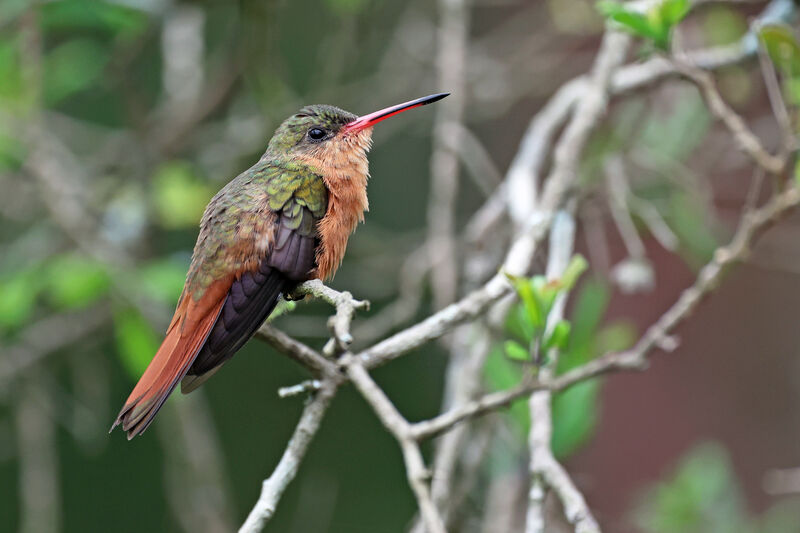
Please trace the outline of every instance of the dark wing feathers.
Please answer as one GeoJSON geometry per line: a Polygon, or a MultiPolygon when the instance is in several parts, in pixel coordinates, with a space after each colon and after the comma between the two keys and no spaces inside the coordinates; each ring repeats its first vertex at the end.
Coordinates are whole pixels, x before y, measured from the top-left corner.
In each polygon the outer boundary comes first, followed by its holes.
{"type": "Polygon", "coordinates": [[[314,267],[315,240],[313,236],[305,236],[287,227],[282,216],[276,234],[275,243],[271,252],[261,263],[257,271],[244,273],[233,282],[221,311],[220,316],[181,384],[181,391],[186,394],[201,385],[215,369],[232,357],[256,331],[276,306],[280,294],[294,287],[298,282],[307,278],[308,274],[314,267]]]}

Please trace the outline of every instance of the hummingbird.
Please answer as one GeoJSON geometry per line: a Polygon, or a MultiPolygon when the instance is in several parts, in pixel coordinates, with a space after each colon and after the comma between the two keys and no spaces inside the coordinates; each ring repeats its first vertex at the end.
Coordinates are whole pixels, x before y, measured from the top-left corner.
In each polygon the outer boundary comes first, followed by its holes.
{"type": "Polygon", "coordinates": [[[440,93],[405,102],[360,117],[331,105],[308,105],[279,125],[260,161],[225,185],[210,201],[204,212],[184,287],[162,344],[124,404],[111,429],[121,424],[129,440],[145,431],[179,381],[184,395],[198,388],[245,344],[275,308],[281,296],[289,294],[299,283],[313,278],[332,279],[344,256],[348,240],[367,210],[368,152],[371,146],[373,125],[399,113],[440,100],[450,93],[440,93]]]}

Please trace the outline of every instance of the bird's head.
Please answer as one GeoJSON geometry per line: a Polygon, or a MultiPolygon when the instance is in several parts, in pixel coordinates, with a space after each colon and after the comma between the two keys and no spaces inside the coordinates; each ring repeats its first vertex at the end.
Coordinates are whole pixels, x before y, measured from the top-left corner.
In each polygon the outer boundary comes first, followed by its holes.
{"type": "Polygon", "coordinates": [[[284,121],[276,131],[269,144],[267,154],[276,155],[284,155],[306,161],[326,173],[340,167],[361,162],[366,166],[366,153],[371,145],[372,127],[378,122],[409,109],[435,102],[447,96],[447,93],[428,96],[383,109],[360,117],[354,114],[336,107],[327,105],[309,105],[284,121]]]}

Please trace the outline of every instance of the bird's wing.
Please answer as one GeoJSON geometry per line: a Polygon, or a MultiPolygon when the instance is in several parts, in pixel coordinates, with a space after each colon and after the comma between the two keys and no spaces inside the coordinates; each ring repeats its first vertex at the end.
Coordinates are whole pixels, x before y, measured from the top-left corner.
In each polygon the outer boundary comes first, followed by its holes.
{"type": "Polygon", "coordinates": [[[232,182],[213,199],[206,210],[184,290],[164,341],[123,407],[114,425],[121,424],[129,439],[145,430],[178,382],[183,379],[182,390],[188,392],[199,386],[246,342],[274,308],[280,294],[304,279],[315,266],[316,222],[323,217],[327,206],[327,194],[321,179],[312,173],[291,173],[287,178],[284,167],[275,165],[260,169],[256,174],[244,174],[232,182]],[[237,195],[224,194],[234,186],[237,195]]]}
{"type": "MultiPolygon", "coordinates": [[[[262,261],[258,270],[245,272],[232,283],[220,315],[209,336],[181,384],[181,392],[188,393],[200,386],[251,337],[273,310],[281,293],[293,288],[299,281],[303,280],[314,267],[316,236],[290,227],[292,219],[283,212],[279,220],[273,249],[262,261]]],[[[312,220],[312,214],[304,207],[298,215],[312,220]]]]}

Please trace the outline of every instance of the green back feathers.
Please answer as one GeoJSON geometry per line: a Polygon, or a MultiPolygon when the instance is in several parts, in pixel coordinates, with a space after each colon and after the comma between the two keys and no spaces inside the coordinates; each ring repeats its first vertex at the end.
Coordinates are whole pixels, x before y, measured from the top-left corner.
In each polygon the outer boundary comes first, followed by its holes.
{"type": "Polygon", "coordinates": [[[303,235],[313,235],[316,230],[316,222],[324,217],[327,208],[328,194],[322,177],[312,169],[305,165],[283,161],[275,161],[268,165],[261,175],[261,179],[268,196],[267,202],[270,209],[275,212],[282,212],[286,225],[292,229],[297,230],[303,235]]]}
{"type": "Polygon", "coordinates": [[[283,224],[305,236],[316,236],[316,223],[325,216],[328,203],[328,194],[323,179],[316,170],[305,164],[294,162],[285,157],[269,159],[265,153],[265,158],[230,182],[212,199],[204,213],[192,263],[187,280],[189,291],[195,299],[199,299],[210,284],[215,280],[242,269],[244,258],[228,253],[242,239],[252,236],[270,217],[266,210],[275,213],[281,212],[283,224]]]}

